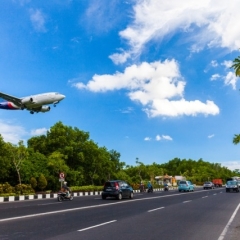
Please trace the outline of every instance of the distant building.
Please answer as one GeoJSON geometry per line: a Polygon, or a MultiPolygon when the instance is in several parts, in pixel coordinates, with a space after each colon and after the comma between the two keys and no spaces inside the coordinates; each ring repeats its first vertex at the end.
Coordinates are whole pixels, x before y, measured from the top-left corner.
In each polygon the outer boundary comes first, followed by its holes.
{"type": "Polygon", "coordinates": [[[175,186],[177,185],[178,181],[185,180],[187,179],[183,176],[170,176],[166,174],[167,175],[160,176],[156,176],[155,179],[157,183],[157,184],[162,185],[163,185],[164,182],[168,184],[168,185],[175,186]]]}

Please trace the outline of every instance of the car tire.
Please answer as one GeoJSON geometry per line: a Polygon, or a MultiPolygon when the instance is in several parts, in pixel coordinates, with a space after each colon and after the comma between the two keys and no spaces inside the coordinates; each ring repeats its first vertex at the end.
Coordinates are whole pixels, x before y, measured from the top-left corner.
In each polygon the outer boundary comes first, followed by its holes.
{"type": "Polygon", "coordinates": [[[122,200],[122,194],[120,192],[117,197],[118,200],[122,200]]]}
{"type": "Polygon", "coordinates": [[[133,199],[133,192],[131,192],[129,198],[132,199],[133,199]]]}
{"type": "Polygon", "coordinates": [[[106,198],[107,197],[102,195],[102,199],[105,200],[106,198]]]}

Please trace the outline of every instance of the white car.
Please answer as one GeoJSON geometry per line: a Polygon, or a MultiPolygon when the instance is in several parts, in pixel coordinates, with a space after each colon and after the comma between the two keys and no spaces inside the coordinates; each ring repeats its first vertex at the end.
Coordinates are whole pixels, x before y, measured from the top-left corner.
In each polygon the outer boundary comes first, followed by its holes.
{"type": "Polygon", "coordinates": [[[214,189],[215,187],[215,186],[212,182],[208,181],[209,182],[205,182],[203,185],[203,189],[214,189]]]}

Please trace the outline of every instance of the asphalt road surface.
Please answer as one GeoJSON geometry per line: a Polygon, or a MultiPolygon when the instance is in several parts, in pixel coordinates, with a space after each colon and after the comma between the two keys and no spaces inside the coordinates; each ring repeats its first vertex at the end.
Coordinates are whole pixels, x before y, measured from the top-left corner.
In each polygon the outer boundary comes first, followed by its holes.
{"type": "Polygon", "coordinates": [[[136,193],[133,199],[126,199],[120,200],[110,199],[102,200],[100,196],[93,196],[75,197],[73,201],[58,202],[54,199],[31,200],[19,202],[8,202],[0,203],[0,240],[15,239],[46,239],[59,240],[70,239],[105,240],[112,239],[116,240],[121,239],[130,240],[134,239],[141,240],[156,239],[173,240],[221,240],[240,239],[238,229],[240,230],[240,210],[238,210],[240,202],[240,193],[226,193],[224,188],[209,190],[204,190],[200,189],[189,193],[180,193],[175,190],[167,192],[141,193],[136,193]]]}

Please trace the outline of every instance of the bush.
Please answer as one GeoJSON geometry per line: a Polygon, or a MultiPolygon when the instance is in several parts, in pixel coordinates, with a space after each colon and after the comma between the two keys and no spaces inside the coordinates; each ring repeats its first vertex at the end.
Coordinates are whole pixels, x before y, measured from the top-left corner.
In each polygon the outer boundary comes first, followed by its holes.
{"type": "Polygon", "coordinates": [[[22,195],[30,194],[34,194],[35,192],[31,185],[27,184],[19,184],[15,186],[15,193],[18,195],[24,194],[22,195]]]}
{"type": "Polygon", "coordinates": [[[36,178],[32,177],[30,180],[30,183],[33,189],[35,189],[37,186],[37,182],[36,178]]]}
{"type": "Polygon", "coordinates": [[[16,194],[14,193],[2,193],[1,192],[0,197],[7,197],[12,196],[16,196],[16,194]]]}
{"type": "Polygon", "coordinates": [[[74,186],[70,187],[71,191],[74,192],[86,192],[97,191],[101,191],[103,190],[103,186],[98,186],[90,185],[88,186],[74,186]]]}
{"type": "Polygon", "coordinates": [[[5,193],[10,193],[15,192],[14,186],[13,188],[7,181],[5,184],[0,184],[0,194],[5,193]]]}

